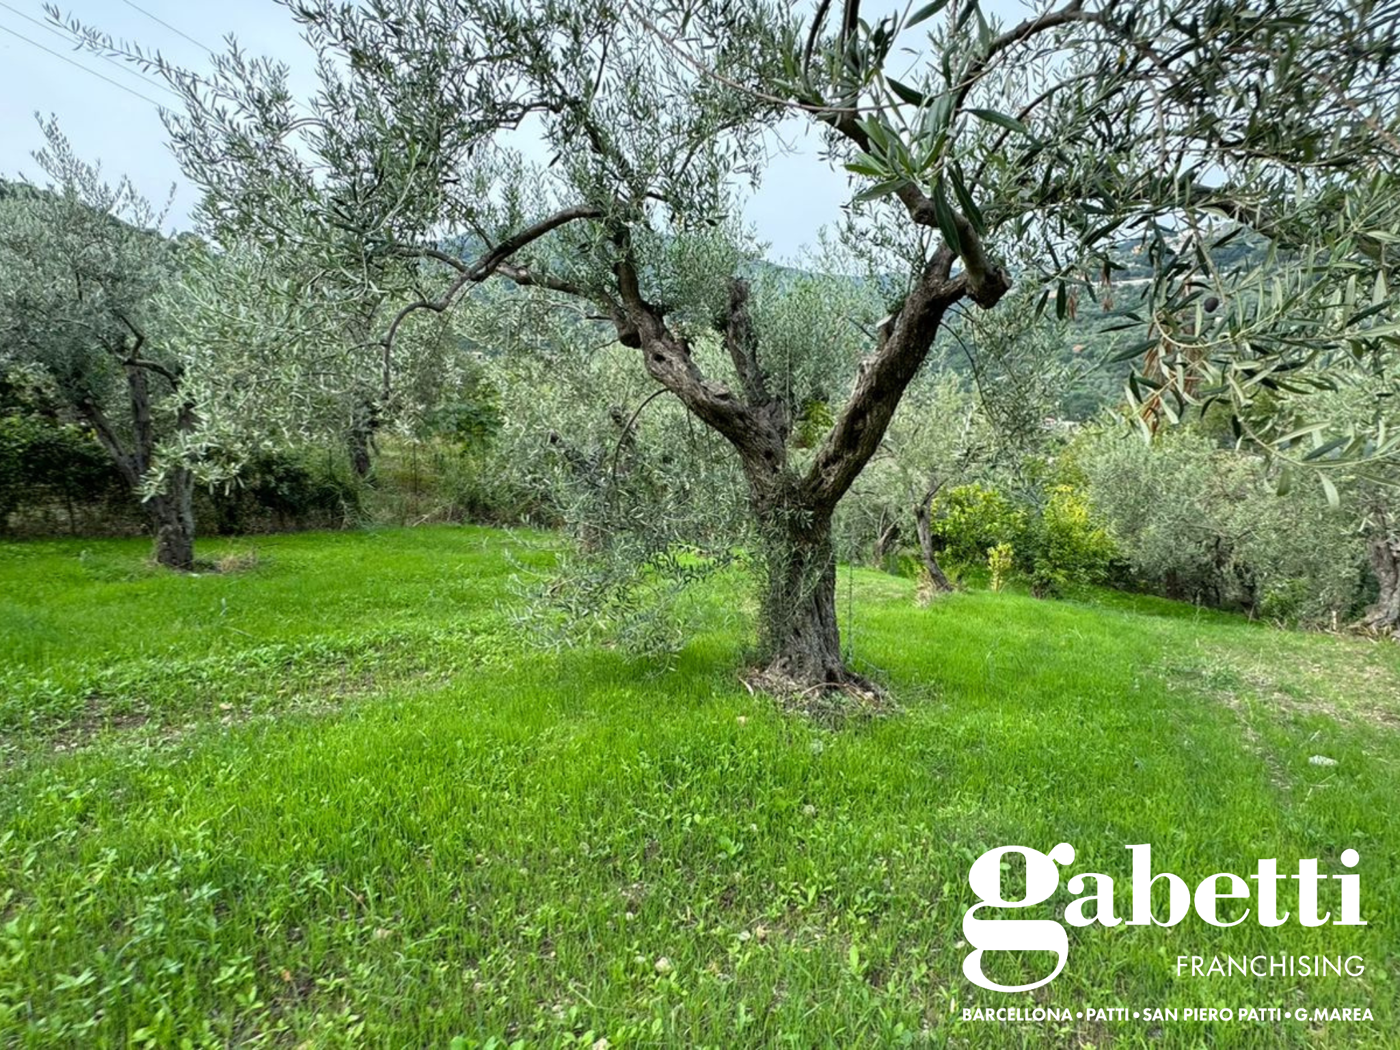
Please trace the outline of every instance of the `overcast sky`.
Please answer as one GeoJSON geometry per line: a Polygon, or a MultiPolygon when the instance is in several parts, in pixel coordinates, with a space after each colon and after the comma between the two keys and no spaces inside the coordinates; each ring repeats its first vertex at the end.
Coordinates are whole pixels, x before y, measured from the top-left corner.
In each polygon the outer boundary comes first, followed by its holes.
{"type": "MultiPolygon", "coordinates": [[[[147,197],[162,203],[173,182],[177,188],[171,224],[183,228],[196,194],[183,180],[168,147],[157,107],[177,103],[157,79],[146,79],[126,64],[109,62],[85,52],[75,52],[67,38],[48,27],[41,0],[0,0],[0,177],[41,177],[29,154],[43,143],[34,113],[53,114],[81,157],[101,161],[108,174],[128,174],[147,197]]],[[[205,67],[209,48],[223,50],[222,37],[232,32],[248,52],[285,60],[293,70],[293,88],[303,98],[315,87],[310,55],[285,9],[268,0],[58,0],[61,10],[117,36],[160,50],[172,60],[195,71],[205,67]]],[[[816,161],[822,137],[803,120],[792,120],[783,130],[783,139],[797,151],[787,156],[777,150],[761,188],[747,203],[746,214],[777,259],[793,259],[821,225],[835,221],[848,194],[845,174],[816,161]]],[[[1009,17],[1020,17],[1016,0],[994,0],[983,7],[1009,17]]],[[[869,3],[873,12],[897,6],[890,0],[869,3]]]]}

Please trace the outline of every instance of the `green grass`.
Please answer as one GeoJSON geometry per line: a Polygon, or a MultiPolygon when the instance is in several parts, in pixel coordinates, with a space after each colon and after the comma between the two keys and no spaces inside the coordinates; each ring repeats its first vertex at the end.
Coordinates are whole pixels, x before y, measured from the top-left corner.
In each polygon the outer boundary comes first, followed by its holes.
{"type": "MultiPolygon", "coordinates": [[[[528,648],[510,617],[515,563],[547,561],[549,536],[441,528],[263,538],[247,570],[184,579],[143,568],[144,544],[94,541],[0,546],[0,1042],[24,1045],[567,1045],[1018,1046],[1400,1046],[1398,833],[1391,818],[1400,783],[1400,646],[1278,631],[1168,603],[1104,595],[1073,603],[973,592],[916,607],[912,583],[872,573],[841,574],[858,664],[890,685],[904,712],[834,732],[782,714],[739,684],[740,646],[717,597],[675,667],[663,673],[605,648],[550,654],[528,648]],[[1152,843],[1154,866],[1196,881],[1219,870],[1249,875],[1258,857],[1317,858],[1335,873],[1342,849],[1360,850],[1364,928],[1209,928],[1193,915],[1176,928],[1072,928],[1066,971],[1033,995],[981,993],[961,976],[967,868],[986,849],[1019,842],[1045,850],[1063,839],[1077,846],[1079,870],[1118,876],[1118,911],[1127,911],[1128,843],[1152,843]],[[962,1008],[1041,1005],[1061,1007],[1370,1007],[1371,1023],[980,1023],[961,1020],[962,1008]],[[1177,954],[1363,954],[1363,978],[1241,980],[1176,977],[1177,954]]],[[[1002,957],[996,976],[1043,972],[1002,957]]]]}

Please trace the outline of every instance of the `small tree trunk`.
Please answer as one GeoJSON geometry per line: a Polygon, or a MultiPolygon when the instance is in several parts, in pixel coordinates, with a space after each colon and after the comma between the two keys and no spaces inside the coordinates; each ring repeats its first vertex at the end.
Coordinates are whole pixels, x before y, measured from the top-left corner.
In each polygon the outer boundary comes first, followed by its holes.
{"type": "Polygon", "coordinates": [[[901,529],[898,521],[891,521],[879,534],[874,548],[873,557],[875,565],[883,568],[886,560],[894,551],[901,534],[901,529]]]}
{"type": "Polygon", "coordinates": [[[916,525],[923,563],[935,590],[941,592],[951,592],[954,588],[937,561],[933,545],[931,526],[931,509],[933,500],[940,486],[936,485],[930,488],[915,507],[916,525]]]}
{"type": "Polygon", "coordinates": [[[363,479],[367,477],[372,466],[371,443],[371,436],[369,430],[357,424],[350,429],[347,436],[347,449],[351,465],[356,477],[363,479]]]}
{"type": "Polygon", "coordinates": [[[346,436],[347,449],[353,471],[358,478],[363,479],[368,477],[372,467],[372,459],[375,445],[374,436],[380,424],[379,406],[372,400],[367,398],[356,405],[346,436]]]}
{"type": "Polygon", "coordinates": [[[1400,539],[1390,530],[1388,516],[1380,510],[1376,514],[1377,521],[1368,538],[1368,554],[1371,567],[1379,583],[1378,601],[1368,610],[1363,622],[1364,626],[1373,630],[1390,633],[1400,641],[1400,539]]]}
{"type": "Polygon", "coordinates": [[[195,527],[193,509],[193,477],[188,469],[177,469],[172,471],[164,490],[145,501],[155,531],[154,556],[159,564],[178,571],[191,572],[194,567],[194,545],[195,527]]]}

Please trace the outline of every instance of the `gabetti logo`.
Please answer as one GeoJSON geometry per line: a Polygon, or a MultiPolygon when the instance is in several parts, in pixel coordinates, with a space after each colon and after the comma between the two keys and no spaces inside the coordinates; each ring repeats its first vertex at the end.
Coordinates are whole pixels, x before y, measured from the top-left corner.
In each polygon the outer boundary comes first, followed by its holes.
{"type": "MultiPolygon", "coordinates": [[[[1027,991],[1047,984],[1063,970],[1069,949],[1065,925],[1053,919],[983,919],[977,913],[990,909],[1025,909],[1045,903],[1059,888],[1062,867],[1074,864],[1076,853],[1071,843],[1059,843],[1047,854],[1024,846],[1005,846],[985,852],[971,866],[967,880],[979,902],[965,913],[963,935],[973,950],[964,960],[964,976],[983,989],[1005,992],[1027,991]],[[985,951],[1052,952],[1056,958],[1054,970],[1041,980],[1019,985],[1001,985],[986,977],[981,966],[985,951]],[[1018,900],[1005,900],[1002,891],[1002,858],[1017,853],[1026,859],[1025,896],[1018,900]]],[[[1126,845],[1132,857],[1131,925],[1175,926],[1192,908],[1193,896],[1185,881],[1169,871],[1153,875],[1150,844],[1126,845]],[[1163,879],[1168,887],[1168,915],[1164,921],[1153,914],[1151,888],[1163,879]]],[[[1319,875],[1317,859],[1299,860],[1297,875],[1279,875],[1276,859],[1260,859],[1251,880],[1257,880],[1257,920],[1263,927],[1281,926],[1289,920],[1290,912],[1278,913],[1278,882],[1296,879],[1298,923],[1309,928],[1328,924],[1332,913],[1318,915],[1318,885],[1330,876],[1319,875]]],[[[1064,910],[1064,921],[1081,928],[1096,923],[1114,927],[1123,922],[1114,909],[1114,879],[1102,873],[1073,874],[1067,885],[1070,894],[1086,894],[1087,880],[1095,880],[1094,892],[1071,901],[1064,910]]],[[[1217,902],[1222,899],[1249,899],[1250,889],[1246,880],[1229,872],[1204,877],[1194,892],[1194,907],[1201,920],[1218,927],[1237,926],[1251,914],[1248,908],[1231,922],[1218,918],[1217,902]]],[[[1360,917],[1360,875],[1355,873],[1330,875],[1341,884],[1339,918],[1330,924],[1345,926],[1367,925],[1360,917]]],[[[1341,864],[1350,869],[1360,861],[1356,849],[1346,849],[1341,856],[1341,864]]]]}

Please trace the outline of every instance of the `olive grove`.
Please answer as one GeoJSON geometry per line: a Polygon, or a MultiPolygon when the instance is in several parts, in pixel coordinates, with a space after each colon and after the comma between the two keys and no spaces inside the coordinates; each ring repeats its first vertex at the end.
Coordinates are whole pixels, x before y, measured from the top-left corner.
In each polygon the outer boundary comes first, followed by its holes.
{"type": "Polygon", "coordinates": [[[147,64],[185,97],[168,124],[185,173],[203,190],[205,231],[224,249],[295,261],[300,282],[338,300],[375,304],[360,323],[362,350],[391,367],[399,342],[423,316],[461,310],[469,330],[487,281],[611,334],[647,378],[726,445],[746,488],[746,538],[762,578],[760,636],[765,683],[802,688],[870,688],[843,658],[835,606],[834,513],[884,445],[902,401],[936,345],[980,310],[1052,311],[1062,319],[1112,295],[1134,297],[1117,354],[1140,365],[1128,392],[1142,419],[1178,418],[1200,404],[1223,400],[1260,448],[1307,468],[1389,452],[1394,438],[1364,412],[1338,434],[1286,413],[1250,413],[1258,398],[1299,396],[1326,386],[1331,369],[1381,366],[1397,339],[1389,289],[1400,230],[1393,189],[1400,146],[1396,101],[1399,6],[1388,1],[1067,0],[1003,26],[972,0],[941,0],[879,17],[854,0],[819,0],[803,11],[769,2],[609,0],[372,0],[360,5],[287,0],[317,65],[319,92],[294,100],[286,68],[231,50],[198,75],[75,23],[69,28],[90,47],[147,64]],[[774,129],[791,118],[813,122],[854,185],[842,239],[868,278],[829,285],[812,311],[783,311],[792,287],[755,269],[760,250],[736,218],[745,187],[763,176],[774,129]],[[1130,290],[1114,286],[1125,243],[1151,266],[1152,279],[1130,290]],[[1262,246],[1242,264],[1221,263],[1221,249],[1239,237],[1262,246]]]}

